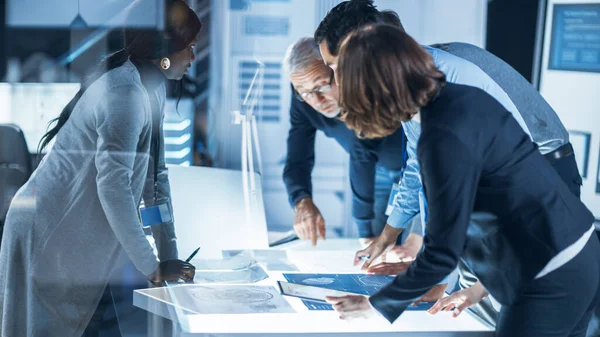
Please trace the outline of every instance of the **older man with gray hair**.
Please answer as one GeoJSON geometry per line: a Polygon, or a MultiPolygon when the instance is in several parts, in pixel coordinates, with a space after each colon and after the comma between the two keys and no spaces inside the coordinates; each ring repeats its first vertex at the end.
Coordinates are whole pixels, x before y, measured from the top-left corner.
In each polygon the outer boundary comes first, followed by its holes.
{"type": "MultiPolygon", "coordinates": [[[[334,138],[350,156],[350,181],[353,195],[352,206],[352,216],[358,227],[359,236],[362,244],[368,244],[383,231],[387,219],[386,212],[388,208],[393,185],[399,181],[405,162],[405,138],[402,129],[385,138],[372,140],[360,139],[337,118],[339,113],[338,100],[338,89],[333,76],[333,71],[324,64],[317,45],[313,38],[301,38],[289,47],[283,63],[292,85],[293,95],[290,108],[290,116],[291,126],[287,142],[287,156],[283,176],[291,205],[295,211],[294,229],[301,240],[312,240],[314,246],[319,238],[325,239],[325,221],[319,209],[312,199],[311,173],[314,166],[315,150],[315,138],[317,131],[322,131],[327,137],[334,138]]],[[[405,245],[399,249],[405,250],[414,245],[417,252],[421,242],[420,236],[409,236],[405,245]]]]}

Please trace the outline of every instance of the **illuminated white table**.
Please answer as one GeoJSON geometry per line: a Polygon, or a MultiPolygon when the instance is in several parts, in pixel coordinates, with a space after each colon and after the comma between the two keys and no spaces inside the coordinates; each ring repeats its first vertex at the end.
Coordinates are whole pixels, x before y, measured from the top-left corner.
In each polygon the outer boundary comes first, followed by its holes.
{"type": "MultiPolygon", "coordinates": [[[[208,336],[212,337],[237,336],[298,336],[306,334],[313,336],[426,336],[430,337],[453,336],[493,336],[493,329],[478,319],[465,312],[456,318],[452,318],[450,312],[431,315],[423,311],[407,311],[393,324],[388,323],[384,318],[378,315],[368,320],[342,321],[334,311],[309,311],[299,299],[287,297],[285,298],[297,312],[276,314],[189,314],[159,294],[165,292],[158,288],[135,291],[133,304],[152,313],[179,323],[181,331],[178,336],[208,336]]],[[[324,268],[327,263],[333,264],[335,258],[342,258],[351,262],[352,252],[359,248],[357,239],[333,239],[319,244],[315,249],[305,242],[292,242],[277,248],[286,250],[291,261],[299,267],[301,272],[325,272],[318,269],[324,268]],[[313,260],[313,265],[298,263],[301,258],[313,260]]],[[[277,288],[276,280],[284,280],[281,272],[269,272],[270,277],[253,285],[269,285],[277,288]]],[[[350,270],[337,270],[336,265],[329,266],[327,273],[336,273],[353,272],[350,270]]]]}

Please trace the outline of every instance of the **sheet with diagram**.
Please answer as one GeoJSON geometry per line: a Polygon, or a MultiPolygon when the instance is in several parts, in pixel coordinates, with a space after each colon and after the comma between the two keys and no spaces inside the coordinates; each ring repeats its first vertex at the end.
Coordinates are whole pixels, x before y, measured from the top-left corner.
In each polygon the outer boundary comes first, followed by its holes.
{"type": "Polygon", "coordinates": [[[240,255],[236,256],[225,256],[221,259],[195,259],[190,262],[196,267],[194,283],[216,283],[239,284],[255,283],[264,279],[268,278],[268,275],[252,256],[248,255],[247,256],[240,255]]]}
{"type": "Polygon", "coordinates": [[[174,286],[140,290],[149,296],[163,302],[170,303],[177,308],[182,310],[187,314],[241,314],[264,313],[292,313],[296,312],[280,293],[277,289],[271,286],[214,285],[205,285],[187,284],[174,286]]]}
{"type": "MultiPolygon", "coordinates": [[[[366,295],[373,295],[392,281],[395,276],[364,274],[335,274],[291,273],[282,274],[288,282],[293,283],[321,287],[336,290],[366,295]]],[[[333,310],[331,305],[325,303],[307,300],[301,300],[309,310],[333,310]]],[[[406,310],[419,310],[423,311],[428,309],[435,303],[422,303],[416,306],[411,306],[406,310]]]]}

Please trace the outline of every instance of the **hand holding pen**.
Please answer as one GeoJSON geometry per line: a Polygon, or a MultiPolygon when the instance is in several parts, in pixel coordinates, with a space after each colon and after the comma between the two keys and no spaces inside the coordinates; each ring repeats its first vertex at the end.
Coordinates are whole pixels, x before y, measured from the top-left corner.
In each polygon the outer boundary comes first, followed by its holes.
{"type": "Polygon", "coordinates": [[[195,267],[189,263],[184,261],[178,260],[167,260],[160,263],[156,271],[147,277],[155,284],[160,284],[164,281],[176,281],[181,279],[187,282],[192,281],[194,277],[195,273],[195,267]]]}
{"type": "Polygon", "coordinates": [[[195,256],[199,251],[201,247],[198,247],[197,249],[193,251],[191,255],[184,261],[188,263],[195,257],[195,256]]]}
{"type": "Polygon", "coordinates": [[[201,248],[199,246],[185,261],[177,260],[169,260],[161,262],[157,270],[147,277],[154,283],[157,285],[163,285],[163,281],[177,281],[181,279],[186,282],[192,282],[195,275],[195,267],[189,263],[201,248]]]}

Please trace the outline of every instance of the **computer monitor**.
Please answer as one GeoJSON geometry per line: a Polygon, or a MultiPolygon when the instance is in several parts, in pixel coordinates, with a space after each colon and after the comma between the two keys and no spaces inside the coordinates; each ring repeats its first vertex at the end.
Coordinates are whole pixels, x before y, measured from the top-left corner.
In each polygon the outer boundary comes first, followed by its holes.
{"type": "Polygon", "coordinates": [[[256,190],[253,196],[254,200],[251,204],[250,219],[245,209],[245,203],[242,185],[242,172],[216,168],[200,167],[168,166],[171,191],[174,214],[175,227],[180,258],[184,259],[197,248],[202,247],[198,256],[204,257],[221,257],[221,250],[240,249],[265,249],[269,247],[261,181],[261,176],[255,172],[256,190]]]}
{"type": "Polygon", "coordinates": [[[35,153],[41,138],[47,130],[48,123],[59,115],[63,109],[79,90],[81,84],[77,83],[0,83],[0,106],[4,107],[0,113],[0,123],[13,123],[19,126],[23,130],[28,146],[30,152],[35,153]]]}

